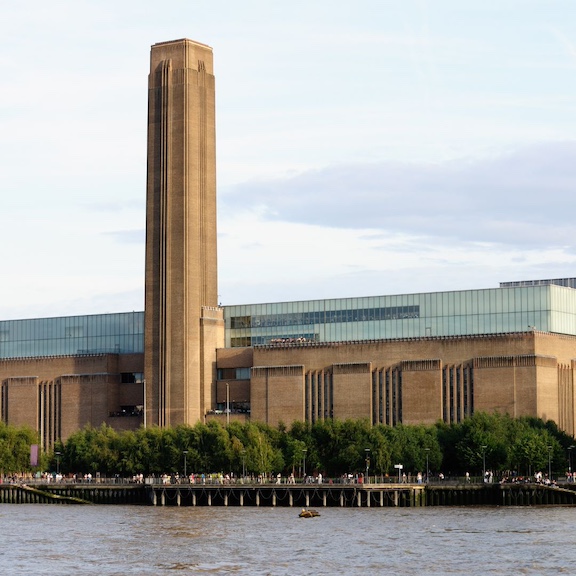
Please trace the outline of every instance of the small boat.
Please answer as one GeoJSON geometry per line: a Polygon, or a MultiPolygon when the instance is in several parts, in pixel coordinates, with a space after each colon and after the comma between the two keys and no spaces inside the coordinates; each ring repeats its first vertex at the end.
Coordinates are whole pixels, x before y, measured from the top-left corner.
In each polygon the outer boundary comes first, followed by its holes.
{"type": "Polygon", "coordinates": [[[299,515],[300,518],[310,518],[320,516],[320,514],[318,511],[310,509],[302,509],[302,510],[299,515]]]}

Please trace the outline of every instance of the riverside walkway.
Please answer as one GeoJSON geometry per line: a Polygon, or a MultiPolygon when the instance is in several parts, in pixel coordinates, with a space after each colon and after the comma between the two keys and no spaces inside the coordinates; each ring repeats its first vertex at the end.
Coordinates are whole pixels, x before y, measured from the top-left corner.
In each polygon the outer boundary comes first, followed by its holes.
{"type": "Polygon", "coordinates": [[[447,484],[443,485],[409,484],[297,484],[293,485],[261,484],[166,484],[106,484],[37,483],[33,485],[21,484],[0,484],[0,503],[110,504],[166,506],[293,507],[303,508],[314,507],[351,507],[364,508],[443,506],[542,506],[551,505],[576,506],[576,487],[572,484],[555,487],[538,484],[447,484]]]}

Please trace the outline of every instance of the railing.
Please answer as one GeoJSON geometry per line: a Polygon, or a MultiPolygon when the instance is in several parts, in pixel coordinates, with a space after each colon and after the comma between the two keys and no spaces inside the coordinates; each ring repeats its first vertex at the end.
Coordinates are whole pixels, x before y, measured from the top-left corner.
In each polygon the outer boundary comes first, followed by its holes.
{"type": "MultiPolygon", "coordinates": [[[[333,485],[353,485],[357,486],[370,485],[418,485],[441,486],[476,485],[485,483],[481,476],[467,478],[463,476],[447,477],[443,479],[435,477],[419,482],[411,476],[404,479],[393,476],[369,476],[366,482],[362,476],[349,478],[339,477],[322,477],[321,481],[314,477],[310,476],[306,478],[292,478],[288,476],[248,476],[241,477],[231,476],[227,477],[216,474],[194,475],[184,477],[174,474],[167,474],[158,476],[137,476],[125,477],[117,476],[109,477],[96,475],[91,478],[68,476],[51,475],[38,478],[34,478],[23,476],[8,476],[0,477],[0,484],[16,484],[39,485],[53,484],[58,485],[195,485],[333,485]]],[[[563,486],[576,488],[576,484],[562,477],[555,484],[563,486]]],[[[515,483],[522,484],[538,484],[533,481],[524,481],[515,483]]],[[[499,480],[495,479],[489,484],[500,484],[499,480]]],[[[515,482],[504,482],[510,484],[515,482]]]]}

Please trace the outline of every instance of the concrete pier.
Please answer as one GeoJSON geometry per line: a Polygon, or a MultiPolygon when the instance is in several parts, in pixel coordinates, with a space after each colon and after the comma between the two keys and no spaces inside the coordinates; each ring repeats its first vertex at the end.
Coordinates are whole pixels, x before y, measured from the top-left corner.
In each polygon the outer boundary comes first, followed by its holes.
{"type": "Polygon", "coordinates": [[[424,506],[426,501],[425,494],[425,486],[384,484],[362,485],[236,485],[146,485],[147,499],[151,505],[212,506],[230,506],[247,507],[251,506],[316,508],[321,507],[378,507],[401,506],[424,506]]]}
{"type": "MultiPolygon", "coordinates": [[[[120,486],[60,484],[36,484],[32,485],[22,484],[0,484],[0,503],[81,504],[142,504],[149,503],[148,496],[143,485],[126,485],[120,486]]],[[[158,496],[154,494],[154,499],[158,496]]]]}

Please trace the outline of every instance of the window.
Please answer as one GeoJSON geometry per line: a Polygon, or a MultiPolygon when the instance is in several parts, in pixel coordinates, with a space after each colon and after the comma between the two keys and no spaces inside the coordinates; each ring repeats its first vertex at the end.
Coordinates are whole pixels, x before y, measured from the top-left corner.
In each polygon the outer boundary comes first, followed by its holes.
{"type": "Polygon", "coordinates": [[[250,368],[237,368],[236,371],[236,379],[243,380],[251,379],[250,378],[250,368]]]}
{"type": "Polygon", "coordinates": [[[143,383],[143,373],[133,373],[129,372],[131,373],[121,373],[121,383],[143,383]]]}

